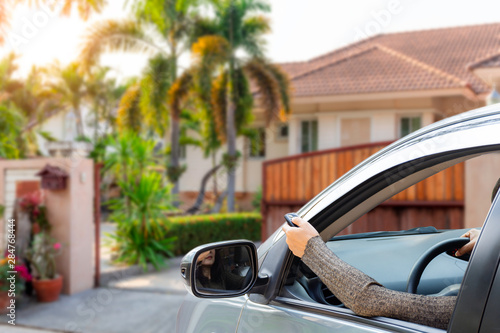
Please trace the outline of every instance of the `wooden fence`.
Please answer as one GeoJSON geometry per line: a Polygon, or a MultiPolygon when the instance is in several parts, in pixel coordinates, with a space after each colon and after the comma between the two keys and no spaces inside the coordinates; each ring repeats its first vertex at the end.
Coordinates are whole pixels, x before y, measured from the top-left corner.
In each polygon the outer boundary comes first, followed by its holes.
{"type": "MultiPolygon", "coordinates": [[[[262,207],[263,219],[262,238],[266,239],[271,233],[283,223],[283,215],[288,212],[295,211],[333,182],[353,167],[389,144],[390,142],[378,143],[314,152],[263,162],[263,192],[262,207]]],[[[421,226],[433,225],[437,228],[460,228],[463,224],[464,180],[464,165],[460,163],[426,179],[397,194],[390,199],[361,218],[345,230],[342,234],[381,230],[393,230],[406,229],[421,226]]]]}

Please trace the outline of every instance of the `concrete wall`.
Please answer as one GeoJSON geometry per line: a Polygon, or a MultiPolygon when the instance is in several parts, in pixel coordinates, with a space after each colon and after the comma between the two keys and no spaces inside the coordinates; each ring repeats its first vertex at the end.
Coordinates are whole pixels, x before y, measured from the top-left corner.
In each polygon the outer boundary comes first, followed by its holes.
{"type": "MultiPolygon", "coordinates": [[[[55,191],[44,190],[45,202],[47,209],[48,218],[52,226],[52,236],[58,240],[63,246],[62,254],[57,257],[57,271],[64,276],[63,293],[72,294],[92,288],[94,279],[94,232],[95,228],[93,214],[93,200],[94,196],[93,189],[93,161],[88,159],[63,159],[41,158],[39,159],[17,160],[0,160],[0,204],[6,204],[5,187],[6,181],[5,176],[9,170],[26,170],[41,169],[47,164],[58,166],[65,170],[69,173],[68,185],[65,190],[55,191]]],[[[0,226],[1,239],[5,239],[6,227],[4,220],[0,226]]]]}
{"type": "Polygon", "coordinates": [[[465,162],[465,212],[464,225],[466,228],[481,227],[488,213],[491,203],[491,196],[493,188],[500,176],[500,153],[495,153],[474,158],[465,162]]]}

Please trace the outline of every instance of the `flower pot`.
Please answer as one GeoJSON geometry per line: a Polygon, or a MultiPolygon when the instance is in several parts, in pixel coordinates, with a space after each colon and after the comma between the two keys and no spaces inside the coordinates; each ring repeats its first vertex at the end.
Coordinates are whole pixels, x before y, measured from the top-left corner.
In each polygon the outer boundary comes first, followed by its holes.
{"type": "Polygon", "coordinates": [[[35,291],[38,302],[50,302],[58,300],[60,293],[62,289],[62,284],[63,280],[61,275],[58,275],[56,278],[52,279],[41,280],[37,279],[33,279],[33,287],[35,291]]]}
{"type": "Polygon", "coordinates": [[[8,310],[7,308],[10,304],[10,298],[7,291],[0,291],[0,314],[3,314],[8,312],[8,310]]]}

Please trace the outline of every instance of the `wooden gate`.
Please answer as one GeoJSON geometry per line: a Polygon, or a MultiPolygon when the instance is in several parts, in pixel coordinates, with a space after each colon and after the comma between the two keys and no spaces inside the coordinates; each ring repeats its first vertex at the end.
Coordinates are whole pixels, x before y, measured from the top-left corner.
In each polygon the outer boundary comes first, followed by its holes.
{"type": "MultiPolygon", "coordinates": [[[[262,239],[264,240],[284,222],[283,217],[285,213],[297,210],[325,188],[353,167],[389,144],[391,142],[380,142],[371,144],[320,151],[267,161],[263,163],[263,188],[262,211],[263,218],[262,239]]],[[[437,228],[459,228],[463,226],[464,186],[464,164],[460,163],[426,179],[399,193],[364,216],[343,231],[342,234],[363,232],[379,230],[398,230],[431,225],[437,228]]]]}

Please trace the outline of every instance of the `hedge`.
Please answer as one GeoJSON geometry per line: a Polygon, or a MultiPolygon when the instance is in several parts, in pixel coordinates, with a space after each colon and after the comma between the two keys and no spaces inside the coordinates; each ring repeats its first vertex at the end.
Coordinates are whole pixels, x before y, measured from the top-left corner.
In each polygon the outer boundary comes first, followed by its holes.
{"type": "Polygon", "coordinates": [[[165,226],[168,231],[168,236],[176,236],[177,238],[172,251],[177,255],[182,255],[197,246],[208,243],[226,240],[237,239],[260,240],[262,218],[259,213],[228,213],[224,214],[199,215],[189,216],[171,217],[165,220],[165,226]]]}

